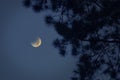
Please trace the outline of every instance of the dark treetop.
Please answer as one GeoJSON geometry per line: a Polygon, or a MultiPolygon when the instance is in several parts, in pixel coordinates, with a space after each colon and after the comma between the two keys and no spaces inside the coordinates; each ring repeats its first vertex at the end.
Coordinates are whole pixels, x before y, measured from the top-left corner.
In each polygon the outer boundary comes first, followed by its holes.
{"type": "Polygon", "coordinates": [[[106,80],[120,80],[120,31],[120,0],[24,0],[24,3],[23,3],[25,7],[29,8],[31,7],[34,11],[38,13],[38,12],[46,10],[50,10],[55,14],[46,16],[45,20],[47,24],[54,25],[53,27],[58,34],[62,36],[62,39],[56,39],[53,43],[54,46],[59,49],[61,55],[64,56],[67,52],[66,53],[66,49],[68,45],[71,45],[71,52],[73,56],[79,56],[79,59],[77,64],[77,68],[78,69],[74,70],[75,75],[70,79],[75,80],[104,80],[102,79],[106,77],[105,76],[107,77],[106,80]],[[101,70],[101,74],[97,74],[100,72],[101,70]],[[97,77],[101,76],[101,79],[97,77]],[[102,77],[103,74],[104,76],[105,77],[102,77]],[[75,76],[78,75],[77,77],[75,76]]]}

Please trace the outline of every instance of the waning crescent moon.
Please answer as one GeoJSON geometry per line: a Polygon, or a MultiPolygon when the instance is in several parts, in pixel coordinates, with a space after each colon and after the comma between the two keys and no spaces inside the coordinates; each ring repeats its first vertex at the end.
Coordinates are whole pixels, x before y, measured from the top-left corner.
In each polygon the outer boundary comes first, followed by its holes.
{"type": "Polygon", "coordinates": [[[31,43],[32,46],[36,48],[40,46],[42,42],[40,38],[37,38],[37,40],[31,43]]]}

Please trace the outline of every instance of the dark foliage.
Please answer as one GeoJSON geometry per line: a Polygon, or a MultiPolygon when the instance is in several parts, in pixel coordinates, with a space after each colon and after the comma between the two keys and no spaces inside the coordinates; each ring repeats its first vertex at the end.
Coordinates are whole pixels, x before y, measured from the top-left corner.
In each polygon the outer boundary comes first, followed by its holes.
{"type": "Polygon", "coordinates": [[[35,12],[39,12],[43,10],[47,10],[48,9],[54,12],[55,13],[54,17],[53,15],[46,16],[45,20],[47,24],[51,24],[55,25],[53,26],[56,32],[64,38],[62,39],[56,39],[53,43],[54,46],[59,49],[61,55],[63,56],[67,53],[66,50],[67,46],[70,44],[72,48],[70,53],[74,56],[79,56],[79,59],[77,65],[78,68],[73,72],[77,75],[79,75],[79,77],[73,77],[70,79],[75,80],[103,80],[104,77],[100,77],[103,79],[99,79],[94,75],[97,74],[100,76],[104,75],[108,77],[107,80],[120,80],[120,31],[120,0],[24,0],[24,4],[26,7],[30,7],[30,5],[35,12]],[[101,74],[97,73],[101,72],[101,74]],[[58,20],[55,19],[57,18],[58,20]]]}
{"type": "Polygon", "coordinates": [[[24,6],[26,7],[30,7],[31,3],[31,1],[30,0],[27,0],[23,1],[24,6]]]}

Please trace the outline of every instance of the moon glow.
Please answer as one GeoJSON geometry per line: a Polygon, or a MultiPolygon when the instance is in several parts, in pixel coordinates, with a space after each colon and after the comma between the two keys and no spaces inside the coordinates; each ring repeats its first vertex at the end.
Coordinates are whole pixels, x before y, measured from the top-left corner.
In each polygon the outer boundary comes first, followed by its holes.
{"type": "Polygon", "coordinates": [[[41,46],[42,40],[38,37],[36,41],[32,42],[31,45],[36,48],[40,46],[41,46]]]}

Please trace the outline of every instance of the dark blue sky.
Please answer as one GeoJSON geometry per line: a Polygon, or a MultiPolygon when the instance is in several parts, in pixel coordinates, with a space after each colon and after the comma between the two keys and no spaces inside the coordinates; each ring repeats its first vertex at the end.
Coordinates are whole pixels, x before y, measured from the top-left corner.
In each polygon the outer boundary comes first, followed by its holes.
{"type": "Polygon", "coordinates": [[[27,9],[23,7],[22,2],[22,0],[0,0],[0,45],[1,43],[0,50],[0,80],[69,80],[70,77],[72,73],[73,69],[75,69],[75,64],[76,66],[75,60],[72,56],[68,55],[67,54],[66,58],[62,57],[58,54],[58,50],[53,47],[52,44],[53,40],[60,36],[55,32],[53,28],[48,28],[44,21],[44,14],[46,14],[46,12],[41,13],[37,14],[32,11],[31,9],[27,9]],[[38,35],[42,40],[42,45],[38,48],[34,48],[31,46],[31,42],[35,40],[38,35]]]}

